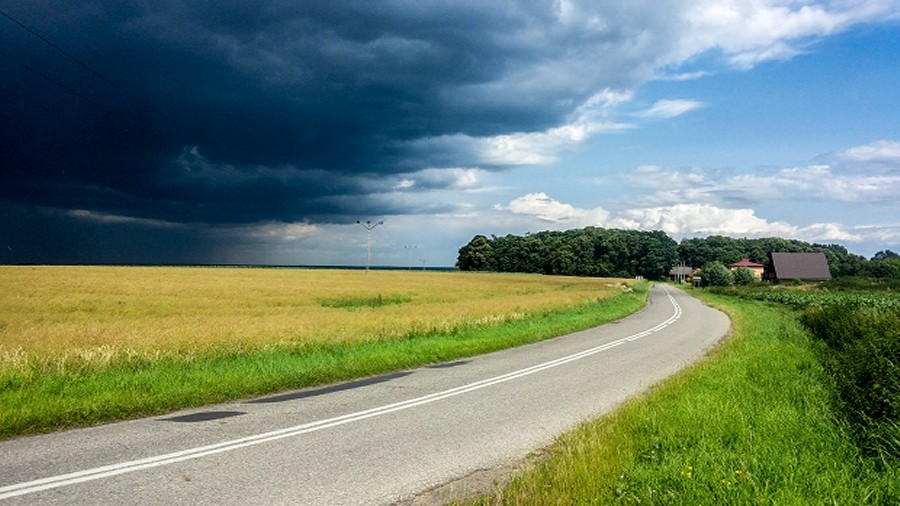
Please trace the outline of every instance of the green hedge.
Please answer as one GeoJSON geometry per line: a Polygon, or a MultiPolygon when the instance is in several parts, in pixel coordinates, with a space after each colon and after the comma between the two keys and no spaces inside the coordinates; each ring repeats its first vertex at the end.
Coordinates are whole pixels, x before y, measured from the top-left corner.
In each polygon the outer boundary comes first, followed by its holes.
{"type": "Polygon", "coordinates": [[[892,459],[900,459],[900,311],[890,308],[850,303],[812,307],[803,312],[801,321],[815,335],[827,344],[827,351],[823,361],[826,368],[834,379],[840,395],[841,411],[851,424],[857,442],[866,453],[892,459]]]}

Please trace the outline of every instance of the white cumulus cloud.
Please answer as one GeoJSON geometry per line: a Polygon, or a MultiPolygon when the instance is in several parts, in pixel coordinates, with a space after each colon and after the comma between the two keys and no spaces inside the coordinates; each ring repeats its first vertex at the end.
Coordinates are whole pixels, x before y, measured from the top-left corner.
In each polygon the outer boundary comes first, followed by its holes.
{"type": "Polygon", "coordinates": [[[662,230],[673,235],[698,234],[715,234],[739,236],[763,236],[767,235],[784,236],[796,235],[797,228],[783,222],[771,222],[756,216],[754,209],[742,209],[722,208],[706,204],[677,204],[671,206],[667,206],[632,209],[624,211],[619,219],[620,223],[628,223],[632,228],[650,230],[662,230]]]}
{"type": "Polygon", "coordinates": [[[506,206],[495,205],[496,211],[532,216],[540,221],[535,223],[557,229],[565,229],[589,226],[644,230],[661,230],[674,237],[713,235],[723,235],[735,237],[767,237],[771,236],[797,239],[815,242],[841,241],[846,242],[861,242],[865,235],[852,232],[844,225],[837,223],[817,223],[805,226],[800,226],[777,220],[773,221],[757,216],[756,211],[750,208],[731,208],[697,203],[633,208],[614,214],[600,207],[589,209],[584,209],[556,200],[541,192],[525,195],[513,200],[506,206]]]}
{"type": "Polygon", "coordinates": [[[706,0],[691,3],[692,7],[683,13],[687,29],[676,53],[680,58],[714,49],[720,49],[732,65],[741,68],[749,68],[763,61],[790,58],[803,50],[804,40],[810,37],[821,37],[843,30],[855,24],[898,15],[898,6],[895,2],[882,0],[838,1],[760,0],[706,0]]]}
{"type": "Polygon", "coordinates": [[[900,169],[900,141],[888,140],[880,140],[869,144],[853,147],[838,153],[838,157],[857,162],[889,162],[895,164],[898,169],[900,169]]]}
{"type": "Polygon", "coordinates": [[[606,131],[615,131],[630,128],[630,125],[619,123],[603,123],[580,120],[576,122],[556,127],[540,132],[507,134],[475,140],[479,155],[479,162],[490,165],[548,165],[555,162],[560,151],[580,144],[596,133],[606,131]]]}
{"type": "Polygon", "coordinates": [[[579,227],[602,224],[608,216],[608,212],[601,208],[589,209],[580,209],[552,198],[542,192],[528,194],[513,200],[506,206],[495,206],[496,210],[507,211],[518,214],[530,215],[547,222],[575,227],[579,227]]]}

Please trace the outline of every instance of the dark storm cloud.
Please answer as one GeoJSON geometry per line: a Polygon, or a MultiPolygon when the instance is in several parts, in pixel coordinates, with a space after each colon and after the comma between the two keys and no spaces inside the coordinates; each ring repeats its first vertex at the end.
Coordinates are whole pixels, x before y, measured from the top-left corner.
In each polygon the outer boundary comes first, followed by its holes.
{"type": "Polygon", "coordinates": [[[519,4],[404,2],[68,2],[0,3],[9,17],[0,18],[2,88],[2,199],[51,207],[95,209],[132,216],[175,221],[248,222],[263,219],[293,220],[316,215],[341,215],[327,204],[328,196],[365,195],[365,188],[353,176],[407,172],[423,168],[432,162],[452,162],[452,155],[434,159],[410,149],[408,141],[459,133],[474,136],[541,129],[558,122],[569,110],[562,99],[585,99],[591,89],[565,86],[532,87],[525,97],[502,82],[549,56],[535,51],[549,35],[540,28],[554,16],[552,3],[519,4]]]}
{"type": "MultiPolygon", "coordinates": [[[[288,231],[285,238],[370,216],[452,213],[473,203],[439,202],[444,196],[481,190],[482,174],[516,165],[548,165],[558,152],[599,133],[630,127],[621,120],[639,85],[660,77],[684,79],[701,76],[719,60],[738,69],[798,53],[789,42],[823,36],[875,17],[896,18],[895,8],[879,3],[763,1],[735,10],[721,7],[715,0],[663,2],[649,0],[369,1],[226,0],[214,2],[172,0],[0,0],[0,252],[0,262],[56,257],[62,261],[177,261],[204,261],[215,256],[209,251],[254,238],[253,228],[288,231]]],[[[698,101],[661,99],[648,111],[629,115],[634,122],[676,116],[698,101]]]]}

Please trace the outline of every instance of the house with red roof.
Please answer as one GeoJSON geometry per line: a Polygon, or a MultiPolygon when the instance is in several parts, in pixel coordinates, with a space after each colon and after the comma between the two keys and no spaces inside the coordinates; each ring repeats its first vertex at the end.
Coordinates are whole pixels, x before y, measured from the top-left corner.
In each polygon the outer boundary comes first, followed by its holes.
{"type": "Polygon", "coordinates": [[[752,262],[746,258],[738,262],[733,263],[728,265],[728,268],[733,271],[741,267],[745,267],[751,271],[756,279],[762,279],[763,274],[765,267],[763,264],[752,262]]]}

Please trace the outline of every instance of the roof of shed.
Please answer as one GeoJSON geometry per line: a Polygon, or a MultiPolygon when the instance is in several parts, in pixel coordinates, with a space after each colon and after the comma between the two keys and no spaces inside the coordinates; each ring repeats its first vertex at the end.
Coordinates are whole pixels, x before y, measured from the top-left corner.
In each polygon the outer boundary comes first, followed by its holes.
{"type": "Polygon", "coordinates": [[[809,281],[823,281],[831,279],[831,275],[825,255],[820,253],[771,253],[771,267],[774,271],[777,278],[783,280],[797,279],[809,281]]]}

